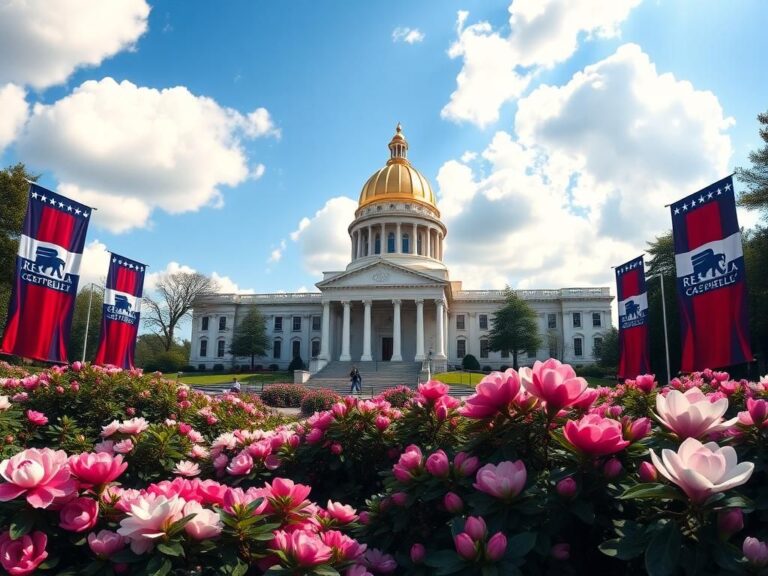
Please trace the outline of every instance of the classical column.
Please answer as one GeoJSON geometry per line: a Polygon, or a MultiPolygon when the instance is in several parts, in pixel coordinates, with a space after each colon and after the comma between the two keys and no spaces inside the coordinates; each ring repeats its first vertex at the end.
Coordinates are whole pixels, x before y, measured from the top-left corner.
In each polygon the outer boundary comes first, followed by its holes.
{"type": "Polygon", "coordinates": [[[423,361],[425,357],[424,350],[424,327],[423,306],[424,302],[422,298],[415,301],[417,306],[416,329],[416,352],[415,361],[423,361]]]}
{"type": "Polygon", "coordinates": [[[321,347],[320,358],[327,361],[330,360],[330,302],[323,302],[322,326],[321,337],[321,347]]]}
{"type": "Polygon", "coordinates": [[[425,254],[427,257],[431,257],[431,230],[428,226],[425,230],[425,235],[426,243],[425,254]]]}
{"type": "Polygon", "coordinates": [[[444,303],[442,299],[435,300],[436,308],[436,336],[435,341],[437,346],[436,357],[441,358],[445,358],[444,345],[444,303]]]}
{"type": "Polygon", "coordinates": [[[357,233],[356,252],[356,258],[360,258],[362,255],[361,248],[362,244],[361,240],[362,234],[362,230],[358,229],[357,233]]]}
{"type": "Polygon", "coordinates": [[[351,232],[349,236],[350,236],[351,254],[351,260],[355,260],[355,245],[354,232],[351,232]]]}
{"type": "Polygon", "coordinates": [[[442,261],[443,257],[443,237],[442,233],[438,233],[438,254],[437,256],[438,260],[442,261]]]}
{"type": "Polygon", "coordinates": [[[342,361],[351,361],[350,350],[350,301],[342,301],[343,307],[343,318],[342,341],[342,351],[339,360],[342,361]]]}
{"type": "Polygon", "coordinates": [[[393,300],[394,309],[393,326],[393,352],[391,361],[402,361],[401,348],[401,300],[393,300]]]}
{"type": "Polygon", "coordinates": [[[411,244],[410,249],[411,247],[410,253],[413,254],[417,254],[418,246],[417,225],[415,222],[413,225],[413,232],[411,244]]]}
{"type": "Polygon", "coordinates": [[[395,249],[395,253],[402,253],[402,247],[401,228],[401,224],[399,221],[396,226],[396,233],[395,242],[396,244],[395,249]]]}
{"type": "Polygon", "coordinates": [[[372,300],[363,300],[364,307],[364,321],[363,344],[363,352],[361,357],[361,361],[372,361],[371,346],[371,310],[372,300]]]}
{"type": "Polygon", "coordinates": [[[367,256],[371,256],[373,252],[372,228],[370,225],[369,225],[367,228],[367,244],[368,248],[367,252],[367,256]]]}
{"type": "Polygon", "coordinates": [[[387,253],[387,241],[386,234],[385,223],[381,223],[381,233],[380,250],[380,254],[382,255],[387,253]]]}

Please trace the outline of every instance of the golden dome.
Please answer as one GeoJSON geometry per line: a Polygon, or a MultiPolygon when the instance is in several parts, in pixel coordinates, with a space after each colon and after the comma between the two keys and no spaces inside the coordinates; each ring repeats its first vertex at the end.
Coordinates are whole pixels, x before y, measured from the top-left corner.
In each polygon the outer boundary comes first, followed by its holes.
{"type": "Polygon", "coordinates": [[[413,167],[407,158],[408,144],[399,122],[395,134],[389,144],[390,158],[387,162],[386,166],[374,173],[363,186],[359,199],[359,208],[376,202],[399,201],[412,201],[427,205],[437,211],[435,196],[428,181],[418,170],[413,167]]]}

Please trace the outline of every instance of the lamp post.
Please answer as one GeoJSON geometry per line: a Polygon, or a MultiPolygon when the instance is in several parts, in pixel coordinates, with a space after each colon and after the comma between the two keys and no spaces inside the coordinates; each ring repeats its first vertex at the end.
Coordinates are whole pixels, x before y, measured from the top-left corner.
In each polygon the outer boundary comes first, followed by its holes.
{"type": "Polygon", "coordinates": [[[671,379],[670,361],[669,348],[667,322],[665,297],[664,280],[663,273],[660,272],[656,275],[649,278],[654,278],[658,277],[660,279],[662,308],[663,323],[665,346],[667,380],[667,385],[671,379]]]}
{"type": "Polygon", "coordinates": [[[86,358],[86,354],[88,338],[89,327],[93,294],[93,287],[96,285],[92,281],[89,285],[89,302],[87,311],[86,322],[82,355],[81,361],[85,362],[86,358]]]}

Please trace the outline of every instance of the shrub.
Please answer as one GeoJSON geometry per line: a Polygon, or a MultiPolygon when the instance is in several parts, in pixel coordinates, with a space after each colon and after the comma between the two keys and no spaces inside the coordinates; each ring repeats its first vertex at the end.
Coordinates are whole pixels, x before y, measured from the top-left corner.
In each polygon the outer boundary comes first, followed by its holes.
{"type": "Polygon", "coordinates": [[[510,368],[509,367],[509,366],[505,364],[504,364],[500,366],[499,371],[501,371],[503,372],[510,368]]]}
{"type": "Polygon", "coordinates": [[[255,364],[254,370],[255,372],[259,372],[263,371],[263,366],[259,364],[257,364],[256,366],[255,364]]]}
{"type": "Polygon", "coordinates": [[[206,365],[204,364],[199,364],[198,367],[198,371],[206,371],[206,365]]]}
{"type": "Polygon", "coordinates": [[[615,369],[603,367],[596,364],[590,364],[582,366],[574,367],[575,370],[578,376],[585,377],[594,377],[601,378],[612,377],[615,373],[615,369]]]}
{"type": "Polygon", "coordinates": [[[485,365],[482,367],[482,371],[489,373],[493,370],[491,366],[489,365],[485,365]]]}
{"type": "Polygon", "coordinates": [[[309,389],[301,385],[289,384],[275,384],[265,388],[261,395],[262,402],[268,406],[275,407],[286,407],[297,408],[301,407],[302,401],[309,391],[309,389]]]}
{"type": "Polygon", "coordinates": [[[300,356],[295,356],[291,361],[288,367],[288,371],[292,372],[296,370],[305,370],[306,366],[300,356]]]}
{"type": "Polygon", "coordinates": [[[480,370],[480,364],[476,357],[471,354],[466,354],[462,360],[462,368],[465,370],[471,370],[476,371],[480,370]]]}
{"type": "Polygon", "coordinates": [[[215,372],[223,372],[225,368],[224,365],[225,364],[217,363],[216,365],[215,363],[212,370],[215,372]]]}
{"type": "Polygon", "coordinates": [[[415,391],[403,385],[399,385],[399,386],[383,390],[380,394],[379,397],[388,402],[395,408],[401,408],[405,406],[410,399],[417,395],[415,391]]]}
{"type": "Polygon", "coordinates": [[[309,390],[302,400],[301,405],[301,411],[303,415],[310,415],[315,412],[328,410],[337,402],[341,400],[340,396],[331,390],[327,389],[319,389],[315,390],[309,390]]]}
{"type": "Polygon", "coordinates": [[[273,363],[269,365],[269,370],[272,371],[277,371],[279,370],[279,366],[278,365],[273,363]]]}
{"type": "Polygon", "coordinates": [[[183,372],[193,372],[196,370],[195,366],[191,365],[186,365],[181,368],[182,373],[183,372]]]}

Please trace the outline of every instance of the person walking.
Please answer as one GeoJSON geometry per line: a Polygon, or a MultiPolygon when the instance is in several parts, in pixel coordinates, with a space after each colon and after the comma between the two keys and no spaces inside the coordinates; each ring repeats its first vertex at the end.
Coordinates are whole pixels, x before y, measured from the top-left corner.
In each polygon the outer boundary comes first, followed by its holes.
{"type": "Polygon", "coordinates": [[[353,394],[357,388],[358,393],[361,393],[361,376],[359,370],[354,365],[350,373],[351,385],[350,393],[353,394]]]}

